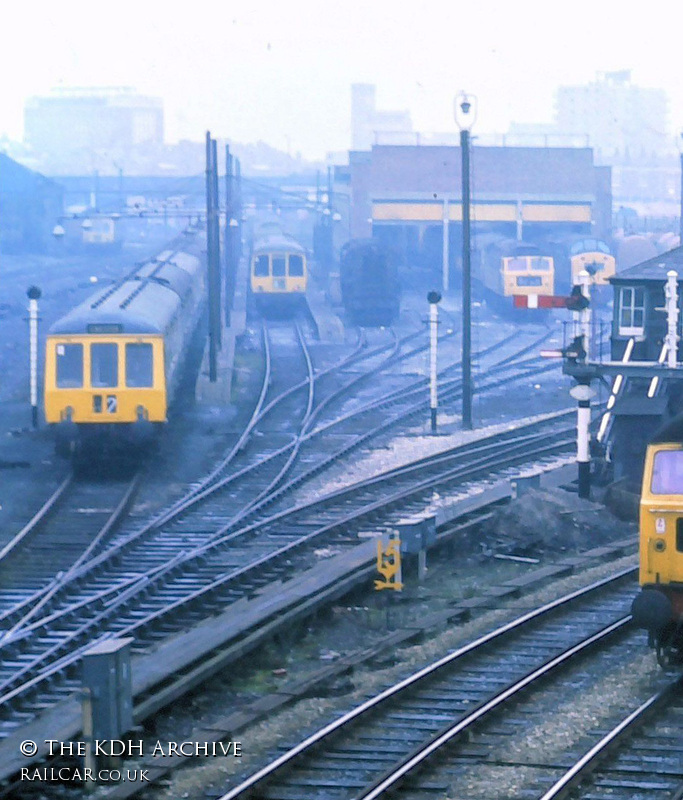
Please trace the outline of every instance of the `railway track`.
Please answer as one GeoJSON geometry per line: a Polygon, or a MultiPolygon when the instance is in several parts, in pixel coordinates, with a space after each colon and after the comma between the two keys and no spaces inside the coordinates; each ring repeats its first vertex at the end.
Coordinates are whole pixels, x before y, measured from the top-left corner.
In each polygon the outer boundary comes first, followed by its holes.
{"type": "Polygon", "coordinates": [[[683,747],[680,740],[680,731],[683,724],[683,679],[679,676],[616,722],[594,745],[568,766],[566,770],[542,796],[539,800],[563,800],[570,797],[598,800],[638,800],[643,797],[652,800],[680,800],[683,796],[683,747]]]}
{"type": "Polygon", "coordinates": [[[16,720],[35,714],[31,699],[37,695],[54,701],[77,688],[76,667],[83,651],[99,638],[134,635],[137,649],[142,651],[159,640],[192,625],[198,617],[224,608],[242,597],[249,597],[265,583],[289,578],[317,561],[313,551],[324,546],[355,547],[357,526],[369,523],[380,510],[388,527],[410,507],[409,502],[431,498],[435,487],[462,486],[463,481],[500,473],[501,469],[571,447],[574,428],[552,419],[533,432],[508,431],[495,437],[496,442],[466,444],[450,455],[424,460],[410,468],[389,471],[383,476],[334,493],[330,497],[258,520],[245,528],[226,534],[216,529],[212,540],[192,549],[172,549],[173,538],[186,548],[193,531],[173,530],[158,540],[152,554],[148,548],[134,549],[92,572],[87,580],[72,581],[52,598],[54,604],[31,622],[0,642],[0,652],[7,667],[0,681],[1,730],[7,735],[17,724],[16,720]],[[377,493],[383,484],[385,495],[380,498],[377,493]]]}
{"type": "Polygon", "coordinates": [[[68,581],[71,572],[93,557],[107,545],[111,533],[130,508],[140,483],[141,474],[137,473],[126,481],[77,481],[70,473],[33,517],[5,546],[0,553],[0,624],[7,624],[9,617],[17,618],[17,612],[24,616],[61,583],[68,581]]]}
{"type": "Polygon", "coordinates": [[[505,724],[506,716],[519,719],[521,703],[533,704],[534,690],[551,680],[569,687],[577,681],[576,663],[584,664],[597,650],[631,635],[630,616],[624,613],[633,591],[636,569],[630,568],[534,610],[464,646],[388,688],[313,733],[222,796],[221,800],[256,798],[266,800],[291,800],[295,797],[324,800],[365,800],[393,796],[398,789],[413,798],[448,796],[455,773],[495,749],[500,737],[479,735],[473,747],[470,736],[495,719],[495,729],[515,730],[514,720],[505,724]]]}
{"type": "MultiPolygon", "coordinates": [[[[0,642],[0,650],[6,670],[0,674],[0,738],[8,735],[28,718],[74,691],[75,669],[82,651],[100,637],[134,634],[139,652],[193,623],[210,612],[252,595],[264,582],[287,578],[311,562],[310,544],[355,544],[355,533],[348,534],[348,527],[370,520],[388,504],[376,497],[378,483],[334,493],[323,501],[272,514],[264,508],[286,471],[281,469],[274,480],[256,494],[256,500],[243,506],[243,516],[227,518],[204,508],[199,518],[187,515],[182,503],[143,529],[154,533],[153,548],[137,530],[132,536],[119,535],[117,545],[96,556],[80,561],[57,586],[49,586],[35,611],[19,606],[3,614],[8,631],[0,642]],[[303,519],[304,507],[314,516],[303,519]],[[246,526],[247,514],[254,517],[246,526]]],[[[520,438],[517,442],[502,438],[498,446],[508,454],[502,461],[492,450],[460,452],[461,462],[433,481],[409,479],[407,472],[388,474],[384,484],[396,486],[397,479],[407,481],[403,490],[391,492],[387,503],[404,514],[411,498],[424,507],[419,495],[428,496],[435,486],[459,485],[467,478],[491,473],[534,456],[541,458],[571,445],[571,426],[560,427],[553,439],[545,432],[520,438]]],[[[248,437],[277,404],[265,404],[267,378],[248,432],[204,482],[193,487],[184,499],[197,506],[226,480],[224,472],[236,454],[241,452],[248,437]]],[[[309,398],[299,422],[297,439],[303,441],[316,431],[311,426],[318,417],[311,400],[314,375],[309,358],[306,378],[283,392],[287,399],[304,390],[309,398]]],[[[325,408],[349,389],[349,381],[332,393],[316,408],[325,408]]],[[[341,362],[346,366],[362,356],[360,348],[341,362]]],[[[381,365],[399,356],[395,343],[381,365]]],[[[502,369],[508,368],[514,355],[504,358],[502,369]]],[[[380,356],[388,348],[379,348],[369,356],[380,356]]],[[[364,375],[352,377],[353,383],[366,379],[364,375]]],[[[433,467],[442,472],[444,462],[433,467]]],[[[416,469],[426,470],[426,461],[416,469]]]]}

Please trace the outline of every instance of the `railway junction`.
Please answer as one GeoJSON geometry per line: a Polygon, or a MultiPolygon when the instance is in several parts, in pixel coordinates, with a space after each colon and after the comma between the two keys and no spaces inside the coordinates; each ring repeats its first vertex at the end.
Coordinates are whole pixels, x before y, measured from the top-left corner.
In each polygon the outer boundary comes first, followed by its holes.
{"type": "MultiPolygon", "coordinates": [[[[663,731],[649,728],[660,703],[676,716],[675,687],[655,666],[627,612],[636,587],[636,526],[607,512],[598,483],[588,501],[576,492],[576,411],[560,361],[541,357],[541,350],[563,349],[561,326],[505,320],[481,306],[472,333],[475,431],[462,431],[461,307],[449,295],[441,301],[438,335],[439,432],[430,427],[430,340],[425,293],[405,291],[399,320],[389,328],[356,328],[314,284],[305,313],[265,319],[248,308],[248,259],[240,261],[234,299],[212,382],[202,337],[188,349],[185,381],[156,449],[138,463],[76,470],[54,456],[47,429],[32,429],[22,397],[21,295],[27,271],[17,269],[13,300],[0,320],[16,358],[16,379],[2,386],[4,488],[0,569],[0,797],[82,797],[80,782],[59,779],[59,770],[128,769],[139,778],[87,787],[94,797],[345,798],[390,796],[489,797],[492,780],[509,797],[559,797],[578,784],[592,797],[675,791],[680,780],[675,752],[663,756],[664,779],[642,754],[663,731]],[[103,685],[87,670],[101,656],[123,662],[114,720],[100,739],[130,742],[121,761],[115,753],[95,753],[88,725],[103,685]],[[401,574],[391,544],[402,541],[401,574]],[[618,744],[621,728],[640,733],[618,744]]],[[[115,278],[132,254],[124,251],[119,260],[84,258],[43,288],[45,326],[92,292],[93,279],[115,278]]],[[[46,265],[36,261],[33,282],[40,283],[46,265]]]]}

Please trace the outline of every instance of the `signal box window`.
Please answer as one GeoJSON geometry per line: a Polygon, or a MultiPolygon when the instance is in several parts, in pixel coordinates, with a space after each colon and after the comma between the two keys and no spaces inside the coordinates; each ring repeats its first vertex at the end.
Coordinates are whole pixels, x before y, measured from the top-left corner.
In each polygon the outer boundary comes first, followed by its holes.
{"type": "Polygon", "coordinates": [[[153,385],[153,353],[152,344],[148,343],[126,343],[126,386],[136,388],[151,388],[153,385]]]}
{"type": "Polygon", "coordinates": [[[620,293],[619,330],[620,335],[641,335],[644,331],[644,289],[641,287],[622,287],[620,293]]]}
{"type": "Polygon", "coordinates": [[[285,256],[274,256],[272,262],[272,273],[274,277],[282,277],[286,275],[286,260],[285,256]]]}
{"type": "Polygon", "coordinates": [[[672,494],[683,494],[683,450],[676,450],[672,451],[660,451],[655,454],[654,458],[651,490],[653,494],[667,495],[672,494]]]}
{"type": "Polygon", "coordinates": [[[298,255],[289,255],[289,275],[295,277],[299,277],[303,276],[304,272],[303,263],[303,258],[298,255]]]}
{"type": "Polygon", "coordinates": [[[57,344],[56,349],[56,383],[58,388],[79,388],[83,386],[83,344],[57,344]]]}
{"type": "Polygon", "coordinates": [[[269,273],[269,257],[266,255],[261,255],[256,257],[254,265],[254,275],[257,277],[268,277],[269,273]]]}
{"type": "Polygon", "coordinates": [[[104,388],[116,387],[118,384],[118,346],[114,343],[91,344],[91,387],[104,388]]]}

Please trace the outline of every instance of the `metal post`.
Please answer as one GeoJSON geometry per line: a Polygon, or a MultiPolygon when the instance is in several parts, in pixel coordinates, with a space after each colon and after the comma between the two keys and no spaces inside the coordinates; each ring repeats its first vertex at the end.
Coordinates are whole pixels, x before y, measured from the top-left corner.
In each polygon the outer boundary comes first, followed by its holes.
{"type": "Polygon", "coordinates": [[[34,429],[38,427],[38,300],[41,296],[41,290],[36,286],[31,286],[27,291],[27,295],[29,299],[29,338],[30,382],[30,401],[32,412],[32,425],[34,429]]]}
{"type": "Polygon", "coordinates": [[[236,235],[234,239],[235,253],[234,257],[235,269],[237,270],[242,253],[242,190],[241,167],[241,163],[239,159],[235,159],[234,165],[235,169],[235,192],[233,198],[235,218],[238,223],[236,230],[236,235]]]}
{"type": "Polygon", "coordinates": [[[216,335],[217,349],[220,351],[222,347],[222,288],[220,258],[220,206],[218,176],[217,153],[217,141],[212,139],[212,185],[213,203],[214,223],[213,227],[214,243],[214,259],[215,279],[214,283],[216,291],[215,294],[215,300],[216,308],[215,312],[216,324],[216,335]]]}
{"type": "Polygon", "coordinates": [[[206,206],[207,228],[207,278],[209,321],[209,379],[213,384],[217,379],[217,346],[216,331],[218,326],[215,317],[215,299],[216,295],[214,257],[214,242],[213,227],[215,220],[213,209],[212,149],[210,132],[206,132],[206,206]]]}
{"type": "Polygon", "coordinates": [[[225,176],[225,191],[226,195],[225,210],[224,259],[225,283],[225,311],[226,325],[230,326],[230,316],[234,300],[235,278],[236,266],[234,262],[234,245],[232,239],[233,234],[231,223],[233,216],[233,188],[232,184],[233,158],[229,150],[230,146],[226,145],[225,152],[226,167],[225,176]]]}
{"type": "Polygon", "coordinates": [[[472,429],[472,392],[471,369],[471,266],[470,235],[470,178],[469,155],[469,130],[463,128],[460,133],[460,139],[462,162],[462,204],[463,238],[462,312],[463,322],[462,357],[462,424],[465,429],[472,429]]]}
{"type": "Polygon", "coordinates": [[[449,289],[449,262],[450,258],[449,247],[449,204],[448,199],[444,196],[443,205],[443,229],[442,282],[442,289],[445,294],[449,289]]]}
{"type": "Polygon", "coordinates": [[[679,313],[678,304],[678,275],[676,271],[672,270],[667,272],[667,281],[665,287],[667,326],[666,344],[667,348],[667,366],[674,370],[677,366],[678,332],[677,334],[679,313]]]}
{"type": "Polygon", "coordinates": [[[437,412],[438,402],[437,379],[437,354],[438,332],[438,303],[441,299],[440,293],[435,291],[430,291],[427,296],[428,301],[430,305],[430,405],[431,431],[434,435],[437,431],[437,412]]]}

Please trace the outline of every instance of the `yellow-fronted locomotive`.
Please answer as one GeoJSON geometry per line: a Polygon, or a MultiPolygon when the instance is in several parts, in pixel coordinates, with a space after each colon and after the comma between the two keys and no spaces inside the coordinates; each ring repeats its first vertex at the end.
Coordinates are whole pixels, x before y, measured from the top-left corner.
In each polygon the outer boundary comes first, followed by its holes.
{"type": "Polygon", "coordinates": [[[644,467],[640,507],[639,577],[641,588],[632,605],[632,614],[636,625],[647,630],[650,646],[656,649],[658,660],[662,666],[683,663],[683,445],[680,440],[649,444],[644,467]]]}
{"type": "Polygon", "coordinates": [[[541,245],[513,240],[492,241],[482,252],[479,272],[487,301],[503,313],[519,313],[514,310],[523,297],[523,309],[533,309],[535,314],[540,316],[541,312],[535,311],[543,306],[538,298],[553,296],[555,288],[555,265],[553,256],[541,245]]]}
{"type": "Polygon", "coordinates": [[[281,232],[274,232],[264,235],[255,241],[250,259],[250,292],[259,310],[264,312],[281,313],[294,311],[303,304],[307,287],[308,273],[306,251],[298,242],[281,232]]]}
{"type": "Polygon", "coordinates": [[[522,253],[502,258],[501,270],[503,285],[503,293],[505,297],[552,295],[554,291],[554,259],[550,256],[537,253],[522,253]]]}
{"type": "Polygon", "coordinates": [[[144,445],[167,419],[168,408],[177,390],[181,367],[205,300],[204,283],[205,270],[199,242],[191,242],[184,238],[176,241],[166,250],[137,266],[132,272],[75,308],[52,326],[46,340],[44,402],[46,421],[54,429],[58,453],[65,455],[82,450],[96,453],[116,447],[144,445]]]}
{"type": "Polygon", "coordinates": [[[605,241],[593,238],[587,238],[576,241],[570,248],[571,277],[573,285],[579,284],[579,273],[585,269],[592,277],[592,285],[602,287],[609,286],[609,279],[615,275],[616,269],[616,258],[605,241]]]}

